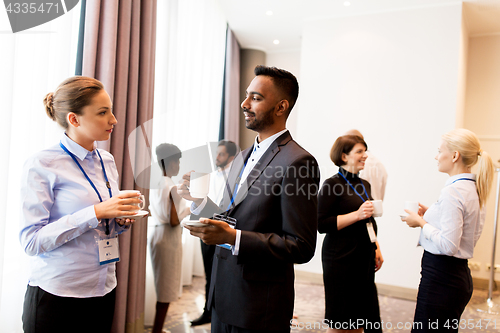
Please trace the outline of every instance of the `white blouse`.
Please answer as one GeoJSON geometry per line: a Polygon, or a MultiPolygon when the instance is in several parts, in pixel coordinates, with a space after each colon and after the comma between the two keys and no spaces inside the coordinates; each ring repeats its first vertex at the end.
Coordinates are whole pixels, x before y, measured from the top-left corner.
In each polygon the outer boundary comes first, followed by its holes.
{"type": "Polygon", "coordinates": [[[479,207],[479,201],[474,174],[459,174],[449,178],[446,183],[437,202],[428,208],[423,218],[427,223],[422,229],[420,237],[420,243],[424,248],[428,252],[439,255],[446,255],[464,259],[469,259],[473,257],[473,250],[481,234],[484,224],[486,210],[479,207]]]}

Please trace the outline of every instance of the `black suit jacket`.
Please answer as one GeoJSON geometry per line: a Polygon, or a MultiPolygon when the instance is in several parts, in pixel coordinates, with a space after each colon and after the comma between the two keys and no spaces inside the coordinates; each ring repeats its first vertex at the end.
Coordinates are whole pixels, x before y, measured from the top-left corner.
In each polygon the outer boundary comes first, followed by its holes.
{"type": "MultiPolygon", "coordinates": [[[[236,229],[242,230],[238,256],[234,256],[231,251],[217,246],[214,258],[209,298],[209,304],[215,307],[219,319],[224,323],[242,328],[260,330],[289,330],[293,312],[294,298],[294,263],[306,263],[313,257],[316,245],[317,227],[317,195],[319,183],[319,170],[316,160],[293,140],[288,130],[276,139],[264,154],[247,178],[246,186],[242,186],[236,197],[234,208],[229,210],[229,215],[237,220],[236,229]]],[[[249,148],[237,155],[230,171],[223,199],[220,208],[209,200],[203,210],[200,216],[211,217],[213,213],[226,212],[237,179],[245,162],[253,149],[249,148]]]]}

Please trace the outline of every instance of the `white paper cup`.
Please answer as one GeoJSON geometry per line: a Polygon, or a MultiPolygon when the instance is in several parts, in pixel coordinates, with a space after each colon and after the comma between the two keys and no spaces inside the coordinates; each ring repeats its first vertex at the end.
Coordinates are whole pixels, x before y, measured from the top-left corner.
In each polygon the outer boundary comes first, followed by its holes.
{"type": "MultiPolygon", "coordinates": [[[[419,203],[416,201],[405,201],[404,209],[407,210],[417,213],[418,213],[419,207],[419,203]]],[[[408,215],[406,214],[408,213],[404,212],[405,215],[408,215]]]]}
{"type": "Polygon", "coordinates": [[[190,189],[189,187],[190,195],[194,198],[204,198],[208,195],[210,182],[210,174],[208,173],[196,172],[192,172],[190,178],[190,189]]]}
{"type": "Polygon", "coordinates": [[[373,215],[371,216],[376,217],[381,217],[383,214],[383,207],[382,200],[371,200],[374,210],[373,215]]]}
{"type": "Polygon", "coordinates": [[[138,210],[140,210],[144,209],[145,201],[145,196],[139,193],[141,192],[137,190],[123,190],[118,192],[120,193],[118,194],[136,193],[140,194],[139,199],[143,202],[135,204],[131,204],[134,205],[138,207],[137,211],[138,210]]]}

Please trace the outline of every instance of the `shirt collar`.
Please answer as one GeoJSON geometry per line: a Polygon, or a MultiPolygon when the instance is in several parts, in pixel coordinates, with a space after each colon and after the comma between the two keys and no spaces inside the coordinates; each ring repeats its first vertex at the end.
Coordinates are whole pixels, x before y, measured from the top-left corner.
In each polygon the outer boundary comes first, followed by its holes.
{"type": "Polygon", "coordinates": [[[256,136],[254,143],[254,150],[256,151],[260,151],[265,152],[276,139],[288,130],[286,129],[285,129],[273,135],[259,143],[258,140],[258,136],[256,136]]]}
{"type": "Polygon", "coordinates": [[[61,142],[68,150],[82,161],[84,160],[88,153],[89,154],[95,154],[96,145],[94,142],[94,147],[93,151],[89,151],[78,144],[68,137],[66,133],[65,132],[61,139],[61,142]]]}
{"type": "Polygon", "coordinates": [[[445,185],[447,186],[451,184],[455,181],[462,178],[474,180],[475,182],[476,178],[476,175],[471,173],[461,173],[463,174],[459,174],[452,176],[448,178],[445,185]]]}

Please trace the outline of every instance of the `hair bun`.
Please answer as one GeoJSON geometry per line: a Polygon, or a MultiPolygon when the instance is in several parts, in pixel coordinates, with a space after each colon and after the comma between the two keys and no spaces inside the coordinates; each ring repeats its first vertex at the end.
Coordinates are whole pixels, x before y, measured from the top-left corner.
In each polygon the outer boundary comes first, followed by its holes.
{"type": "Polygon", "coordinates": [[[47,115],[54,121],[56,121],[55,112],[54,114],[53,105],[53,98],[54,94],[51,92],[45,96],[45,97],[43,101],[46,111],[47,115]]]}

